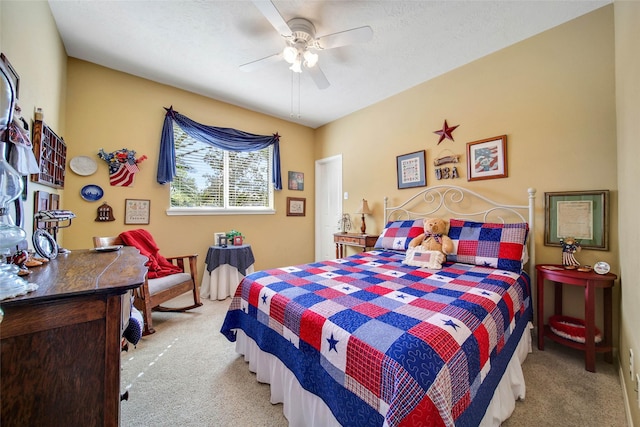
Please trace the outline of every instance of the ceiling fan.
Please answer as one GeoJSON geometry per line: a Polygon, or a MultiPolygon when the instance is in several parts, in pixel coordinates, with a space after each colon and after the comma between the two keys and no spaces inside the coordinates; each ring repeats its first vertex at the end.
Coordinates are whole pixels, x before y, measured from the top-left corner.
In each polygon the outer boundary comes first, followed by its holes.
{"type": "Polygon", "coordinates": [[[317,38],[315,34],[315,27],[312,22],[304,18],[294,18],[288,21],[285,20],[271,1],[252,0],[260,11],[285,40],[286,46],[283,51],[242,65],[239,68],[244,71],[252,71],[283,59],[290,64],[290,68],[293,72],[302,73],[303,67],[308,70],[311,77],[319,89],[324,89],[330,86],[329,82],[317,63],[319,55],[313,51],[320,51],[357,43],[367,42],[372,38],[373,30],[368,26],[364,26],[331,34],[317,38]]]}

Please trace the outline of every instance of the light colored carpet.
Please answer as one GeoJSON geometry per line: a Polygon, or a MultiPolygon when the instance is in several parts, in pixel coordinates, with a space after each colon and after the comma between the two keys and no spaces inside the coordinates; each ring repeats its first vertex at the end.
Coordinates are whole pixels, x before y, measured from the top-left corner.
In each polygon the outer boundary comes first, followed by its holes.
{"type": "MultiPolygon", "coordinates": [[[[258,383],[241,356],[235,353],[234,344],[227,341],[219,332],[229,301],[225,301],[203,301],[203,306],[186,313],[168,313],[154,312],[153,316],[156,333],[143,338],[136,348],[122,354],[121,391],[129,390],[129,400],[121,403],[121,423],[122,427],[137,426],[262,426],[267,427],[286,426],[287,422],[282,413],[282,405],[272,405],[269,401],[269,386],[258,383]]],[[[626,425],[622,392],[619,382],[617,367],[606,363],[598,356],[596,374],[584,371],[584,360],[581,352],[547,342],[544,353],[535,348],[523,365],[527,388],[526,400],[517,403],[513,416],[504,423],[504,427],[539,426],[603,426],[622,427],[626,425]]],[[[175,306],[188,299],[185,295],[175,300],[175,306]]]]}

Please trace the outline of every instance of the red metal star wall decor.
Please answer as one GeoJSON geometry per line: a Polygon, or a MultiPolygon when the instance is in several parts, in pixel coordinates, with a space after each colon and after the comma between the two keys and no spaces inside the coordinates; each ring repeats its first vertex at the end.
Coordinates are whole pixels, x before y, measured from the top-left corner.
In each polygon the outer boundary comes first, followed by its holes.
{"type": "Polygon", "coordinates": [[[438,143],[439,144],[445,139],[449,139],[453,141],[452,133],[459,125],[449,127],[447,122],[445,119],[443,126],[444,127],[440,130],[434,131],[434,133],[440,135],[440,137],[438,143]]]}

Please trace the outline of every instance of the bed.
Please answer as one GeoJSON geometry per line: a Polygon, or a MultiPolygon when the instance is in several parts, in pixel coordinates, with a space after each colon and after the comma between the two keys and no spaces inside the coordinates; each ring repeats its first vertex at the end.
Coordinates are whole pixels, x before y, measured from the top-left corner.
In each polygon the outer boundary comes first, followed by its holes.
{"type": "Polygon", "coordinates": [[[259,381],[271,384],[271,403],[284,403],[283,411],[291,426],[451,426],[498,425],[512,413],[516,399],[524,398],[525,388],[521,365],[531,348],[532,301],[528,269],[535,265],[534,245],[526,245],[533,235],[535,190],[529,188],[527,205],[503,205],[465,188],[444,185],[424,189],[396,207],[384,198],[385,227],[373,250],[338,259],[260,271],[245,277],[238,286],[220,330],[246,359],[259,381]],[[440,271],[404,264],[409,241],[421,232],[424,217],[438,217],[450,220],[449,237],[454,241],[455,254],[448,255],[440,271]]]}

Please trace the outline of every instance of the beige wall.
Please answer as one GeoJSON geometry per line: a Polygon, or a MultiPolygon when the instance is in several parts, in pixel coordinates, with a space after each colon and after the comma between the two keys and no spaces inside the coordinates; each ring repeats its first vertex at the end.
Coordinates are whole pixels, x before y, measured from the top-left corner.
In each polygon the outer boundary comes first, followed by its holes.
{"type": "MultiPolygon", "coordinates": [[[[0,5],[0,51],[5,54],[20,76],[19,103],[22,110],[22,115],[29,123],[33,118],[33,113],[36,107],[43,109],[45,115],[44,120],[57,134],[64,135],[65,127],[66,81],[66,53],[58,34],[56,26],[47,3],[42,1],[26,2],[1,0],[0,5]]],[[[25,202],[26,211],[24,228],[28,236],[32,236],[33,194],[37,190],[60,194],[61,200],[65,192],[28,181],[28,198],[25,202]]]]}
{"type": "Polygon", "coordinates": [[[213,242],[213,233],[234,230],[241,231],[251,245],[256,259],[256,269],[261,269],[312,261],[314,257],[313,247],[308,236],[313,237],[313,169],[313,130],[177,89],[75,59],[68,59],[67,129],[66,138],[70,158],[83,154],[97,159],[99,168],[97,173],[88,177],[80,177],[68,171],[65,189],[65,208],[72,210],[78,217],[64,237],[64,245],[72,249],[92,247],[91,236],[96,235],[115,235],[126,229],[141,228],[123,223],[125,199],[151,199],[151,222],[146,228],[153,234],[163,254],[174,255],[195,252],[200,253],[199,267],[201,272],[207,249],[213,242]],[[169,186],[156,183],[156,175],[160,137],[166,108],[171,105],[177,111],[199,122],[215,126],[235,128],[257,134],[279,133],[284,190],[275,193],[276,215],[167,216],[166,211],[169,207],[169,186]],[[141,163],[133,187],[113,187],[109,185],[107,164],[96,156],[100,149],[110,152],[123,148],[134,149],[138,156],[146,155],[148,159],[141,163]],[[303,217],[287,217],[285,208],[286,196],[307,197],[307,215],[303,217]],[[291,191],[286,189],[286,175],[289,170],[305,172],[305,191],[291,191]],[[80,189],[86,184],[96,184],[103,188],[105,195],[99,202],[87,202],[80,197],[80,189]],[[95,223],[98,208],[105,201],[112,207],[116,221],[95,223]]]}
{"type": "MultiPolygon", "coordinates": [[[[618,259],[616,145],[613,7],[606,7],[469,64],[323,127],[317,130],[316,157],[320,158],[342,154],[344,167],[343,189],[356,197],[344,202],[345,212],[355,212],[360,197],[367,198],[375,213],[367,222],[370,232],[380,232],[383,226],[383,198],[388,195],[392,202],[400,202],[413,194],[413,189],[397,190],[396,156],[424,149],[427,155],[427,181],[429,185],[448,183],[462,185],[508,203],[527,204],[527,187],[537,188],[536,227],[535,234],[538,263],[561,262],[561,248],[544,246],[544,192],[607,189],[611,191],[610,248],[609,252],[584,250],[577,256],[580,262],[593,265],[599,259],[610,263],[614,272],[620,272],[618,259]],[[466,143],[507,134],[508,178],[466,182],[466,143]],[[433,159],[452,153],[464,155],[458,168],[462,178],[445,182],[435,180],[433,159]],[[446,140],[438,144],[439,136],[432,132],[441,128],[445,119],[452,125],[460,125],[453,133],[454,141],[446,140]]],[[[565,290],[565,300],[575,302],[567,306],[567,314],[583,317],[583,297],[579,288],[565,290]]],[[[551,313],[551,293],[547,291],[546,312],[551,313]]]]}
{"type": "MultiPolygon", "coordinates": [[[[341,153],[344,164],[344,190],[353,195],[344,205],[345,212],[353,212],[360,197],[366,197],[376,213],[366,220],[369,232],[382,230],[382,200],[385,195],[400,202],[412,191],[396,189],[395,156],[425,148],[428,164],[444,153],[464,154],[467,142],[507,133],[509,178],[467,183],[464,162],[460,168],[462,178],[453,182],[509,202],[525,203],[527,186],[538,188],[536,241],[538,262],[559,262],[559,249],[543,246],[544,191],[608,189],[612,191],[610,252],[584,251],[578,255],[583,264],[605,259],[622,278],[615,294],[620,335],[620,358],[626,375],[628,347],[636,349],[635,365],[640,367],[640,318],[635,305],[640,299],[635,273],[638,253],[639,228],[632,213],[638,209],[638,146],[640,102],[638,53],[640,36],[635,24],[640,18],[639,5],[621,1],[477,61],[315,131],[189,93],[73,59],[67,60],[46,2],[16,2],[0,1],[0,47],[21,75],[21,104],[28,119],[36,106],[44,108],[46,122],[67,140],[70,156],[95,155],[100,148],[110,151],[126,146],[148,156],[133,188],[109,188],[105,164],[92,177],[79,177],[68,171],[63,205],[79,215],[63,238],[67,248],[89,247],[92,234],[114,234],[126,228],[122,222],[124,198],[147,198],[153,201],[150,229],[170,252],[205,252],[215,231],[240,229],[256,251],[258,269],[313,260],[313,161],[341,153]],[[172,104],[179,112],[205,123],[267,134],[278,131],[282,136],[283,176],[288,170],[305,171],[305,192],[282,191],[276,195],[277,215],[245,216],[167,217],[168,189],[155,183],[157,149],[164,107],[172,104]],[[286,196],[307,197],[307,217],[289,219],[283,214],[286,196]],[[90,203],[80,199],[79,189],[90,182],[103,186],[106,195],[100,203],[90,203]],[[116,222],[95,224],[96,210],[103,200],[114,207],[116,222]],[[453,134],[455,142],[447,140],[438,145],[436,131],[445,119],[459,127],[453,134]],[[614,54],[614,8],[615,12],[615,59],[614,54]],[[618,241],[618,228],[625,230],[618,241]]],[[[636,426],[640,423],[633,386],[627,378],[624,382],[636,426]]],[[[577,303],[570,309],[581,315],[581,293],[566,295],[577,303]]],[[[426,175],[430,185],[437,184],[432,165],[426,175]]],[[[29,193],[37,189],[52,191],[47,187],[29,183],[29,193]]]]}
{"type": "Polygon", "coordinates": [[[640,301],[640,281],[638,277],[638,255],[640,251],[640,227],[637,213],[640,209],[640,171],[638,167],[640,156],[640,147],[638,143],[640,132],[640,37],[640,29],[637,24],[640,20],[640,2],[616,1],[615,6],[616,99],[618,155],[619,206],[620,242],[621,305],[620,312],[620,340],[619,345],[622,377],[634,425],[640,425],[640,410],[636,402],[638,395],[638,385],[631,382],[629,374],[629,348],[633,349],[635,354],[634,361],[635,371],[639,373],[640,363],[640,311],[637,306],[640,301]]]}

